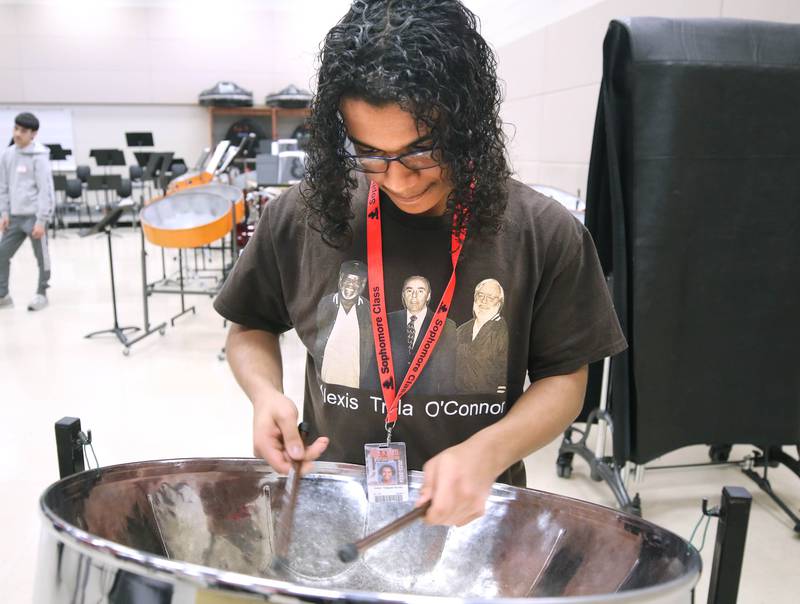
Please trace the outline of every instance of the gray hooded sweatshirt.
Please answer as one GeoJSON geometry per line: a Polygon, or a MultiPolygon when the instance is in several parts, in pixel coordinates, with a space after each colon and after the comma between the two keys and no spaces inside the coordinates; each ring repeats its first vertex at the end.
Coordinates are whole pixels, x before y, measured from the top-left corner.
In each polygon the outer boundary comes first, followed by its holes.
{"type": "Polygon", "coordinates": [[[34,141],[21,150],[14,144],[5,149],[0,156],[0,216],[36,216],[36,222],[46,226],[52,215],[55,197],[52,174],[49,161],[49,147],[34,141]]]}

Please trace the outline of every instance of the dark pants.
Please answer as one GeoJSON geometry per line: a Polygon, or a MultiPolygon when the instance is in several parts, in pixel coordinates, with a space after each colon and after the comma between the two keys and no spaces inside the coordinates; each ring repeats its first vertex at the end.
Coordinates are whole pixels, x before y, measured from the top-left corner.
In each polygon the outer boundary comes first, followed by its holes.
{"type": "Polygon", "coordinates": [[[39,269],[37,293],[44,295],[49,285],[50,273],[50,262],[46,229],[44,236],[40,239],[34,239],[30,236],[36,221],[36,216],[11,216],[8,226],[0,239],[0,298],[8,294],[8,290],[10,267],[10,261],[27,236],[30,238],[39,269]]]}

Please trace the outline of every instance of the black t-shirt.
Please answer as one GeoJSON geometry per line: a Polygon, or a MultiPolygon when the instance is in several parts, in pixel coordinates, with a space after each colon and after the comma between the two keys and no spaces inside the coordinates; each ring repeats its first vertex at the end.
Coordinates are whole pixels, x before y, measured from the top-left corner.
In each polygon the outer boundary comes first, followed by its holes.
{"type": "MultiPolygon", "coordinates": [[[[446,324],[421,376],[401,401],[392,440],[406,442],[410,469],[420,469],[429,458],[500,419],[522,394],[526,373],[531,381],[572,372],[589,363],[620,352],[626,347],[589,233],[563,206],[514,180],[508,180],[509,199],[501,231],[479,239],[468,235],[457,267],[455,292],[446,324]]],[[[214,303],[217,311],[232,322],[276,333],[295,328],[307,350],[304,419],[312,424],[311,437],[330,436],[330,445],[321,459],[364,464],[363,444],[385,441],[385,415],[372,334],[366,266],[365,214],[368,182],[362,178],[353,196],[353,243],[343,251],[330,247],[304,222],[298,186],[268,204],[256,231],[214,303]]],[[[445,218],[408,215],[381,195],[385,295],[397,383],[401,382],[426,330],[452,272],[449,224],[445,218]],[[405,280],[413,276],[425,277],[410,284],[429,282],[430,296],[426,310],[410,312],[402,295],[405,280]]],[[[524,472],[519,462],[498,479],[524,486],[524,472]]]]}

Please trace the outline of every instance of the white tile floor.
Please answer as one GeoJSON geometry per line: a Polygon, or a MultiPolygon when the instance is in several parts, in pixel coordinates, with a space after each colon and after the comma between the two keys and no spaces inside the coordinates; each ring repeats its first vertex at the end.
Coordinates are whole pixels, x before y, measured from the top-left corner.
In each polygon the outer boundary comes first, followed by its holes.
{"type": "MultiPolygon", "coordinates": [[[[83,334],[112,326],[106,243],[102,237],[79,238],[72,232],[51,241],[53,272],[50,308],[35,314],[24,309],[36,282],[35,260],[27,243],[12,261],[11,289],[17,303],[14,309],[0,311],[0,406],[3,412],[0,509],[4,527],[0,546],[0,601],[16,604],[30,602],[36,564],[36,549],[39,530],[38,499],[45,487],[59,478],[52,424],[63,416],[80,416],[84,429],[92,429],[97,456],[102,465],[161,458],[205,456],[247,456],[251,453],[249,404],[217,355],[224,340],[224,327],[207,297],[192,297],[198,314],[183,316],[162,337],[156,334],[134,346],[129,357],[123,357],[121,346],[112,338],[85,340],[83,334]]],[[[687,538],[699,517],[702,496],[717,502],[722,485],[739,485],[748,488],[754,495],[739,601],[748,604],[788,604],[800,601],[800,540],[792,531],[788,518],[735,467],[650,471],[635,489],[642,493],[644,517],[687,538]]],[[[530,486],[606,505],[615,504],[607,486],[589,481],[587,465],[578,459],[570,481],[555,477],[556,442],[527,459],[530,486]]],[[[126,227],[114,241],[120,323],[142,325],[139,237],[126,227]]],[[[287,394],[301,401],[303,349],[291,333],[284,338],[287,394]]],[[[774,487],[795,511],[800,505],[800,479],[781,467],[769,472],[774,487]]],[[[180,310],[178,297],[161,295],[150,298],[153,322],[165,320],[180,310]]],[[[703,552],[704,571],[697,589],[696,601],[705,603],[715,535],[713,522],[703,552]]],[[[664,457],[659,464],[705,462],[705,447],[690,447],[664,457]]],[[[152,279],[160,274],[160,250],[149,248],[152,279]]],[[[749,453],[747,446],[734,447],[732,459],[749,453]]]]}

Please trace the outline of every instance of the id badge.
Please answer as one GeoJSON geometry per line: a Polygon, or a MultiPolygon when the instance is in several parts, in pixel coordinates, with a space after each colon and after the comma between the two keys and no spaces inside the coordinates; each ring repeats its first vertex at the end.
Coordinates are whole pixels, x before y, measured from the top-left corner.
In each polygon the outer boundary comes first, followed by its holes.
{"type": "Polygon", "coordinates": [[[27,173],[27,166],[23,164],[19,164],[16,169],[17,173],[22,174],[27,173]]]}
{"type": "Polygon", "coordinates": [[[393,442],[389,444],[381,443],[365,444],[365,462],[367,478],[367,490],[369,503],[398,502],[404,502],[409,500],[408,485],[408,476],[405,444],[401,442],[393,442]]]}

